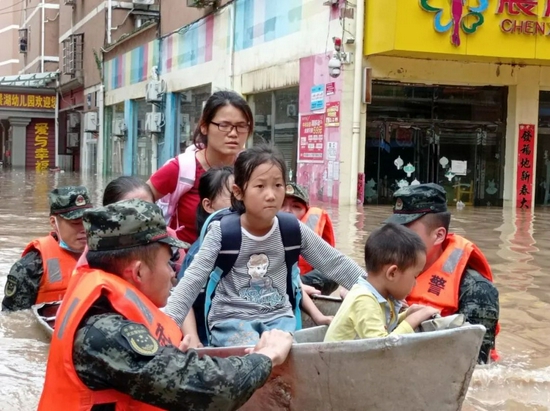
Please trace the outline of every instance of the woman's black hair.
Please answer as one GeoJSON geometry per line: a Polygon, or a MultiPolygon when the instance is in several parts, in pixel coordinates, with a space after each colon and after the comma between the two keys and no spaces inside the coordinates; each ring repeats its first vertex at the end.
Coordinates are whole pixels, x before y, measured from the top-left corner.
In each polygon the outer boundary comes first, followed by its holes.
{"type": "MultiPolygon", "coordinates": [[[[263,144],[259,144],[240,153],[238,156],[234,165],[234,183],[241,191],[244,194],[253,171],[259,166],[263,164],[270,163],[278,167],[281,171],[285,185],[286,185],[287,173],[286,164],[283,156],[279,150],[272,145],[263,144]]],[[[232,191],[231,196],[231,208],[241,214],[246,211],[244,203],[236,198],[232,191]]]]}
{"type": "Polygon", "coordinates": [[[207,147],[208,143],[208,136],[202,133],[201,126],[209,126],[216,115],[219,109],[225,106],[230,105],[241,111],[245,118],[250,128],[249,135],[253,133],[254,123],[253,115],[250,107],[244,98],[239,94],[233,91],[225,90],[214,92],[207,101],[202,112],[201,118],[194,132],[193,137],[194,144],[200,149],[207,147]]]}
{"type": "Polygon", "coordinates": [[[124,196],[133,191],[140,189],[144,190],[151,195],[151,198],[154,198],[151,188],[142,180],[133,176],[121,176],[109,182],[104,191],[103,198],[103,206],[115,203],[122,200],[124,196]]]}
{"type": "Polygon", "coordinates": [[[202,174],[199,180],[199,184],[198,189],[200,200],[199,204],[197,208],[196,219],[197,229],[199,233],[210,214],[205,210],[201,202],[206,198],[212,201],[227,188],[231,193],[231,188],[229,185],[230,179],[233,174],[233,167],[227,166],[223,167],[215,168],[211,168],[202,174]]]}

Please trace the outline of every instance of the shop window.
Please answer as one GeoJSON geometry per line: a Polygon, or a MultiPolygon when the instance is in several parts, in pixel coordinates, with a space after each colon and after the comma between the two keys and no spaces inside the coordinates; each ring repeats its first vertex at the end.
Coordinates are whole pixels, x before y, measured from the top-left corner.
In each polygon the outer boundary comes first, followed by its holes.
{"type": "Polygon", "coordinates": [[[458,200],[466,204],[490,206],[501,205],[503,200],[505,123],[507,107],[507,89],[502,87],[475,87],[433,86],[377,82],[373,83],[373,100],[368,109],[365,168],[365,202],[373,204],[393,204],[392,194],[400,187],[412,184],[433,182],[446,188],[449,205],[455,205],[458,200]]]}
{"type": "Polygon", "coordinates": [[[180,152],[193,143],[193,135],[196,128],[199,123],[202,113],[203,107],[211,94],[211,84],[206,85],[180,92],[180,116],[179,120],[180,134],[180,152]]]}
{"type": "Polygon", "coordinates": [[[108,172],[117,175],[123,174],[123,159],[126,136],[117,136],[113,134],[113,123],[122,119],[124,119],[124,103],[120,103],[109,107],[112,113],[112,119],[110,127],[111,133],[110,131],[111,156],[107,156],[106,159],[107,163],[106,168],[108,172]]]}
{"type": "Polygon", "coordinates": [[[143,176],[150,176],[153,170],[152,163],[153,152],[152,151],[152,141],[151,134],[147,133],[146,128],[146,120],[147,112],[152,112],[152,106],[143,99],[135,100],[135,110],[137,114],[137,153],[135,166],[137,171],[137,174],[143,176]]]}
{"type": "Polygon", "coordinates": [[[252,141],[254,145],[260,142],[265,142],[272,143],[283,153],[288,170],[290,180],[294,177],[296,168],[298,135],[298,114],[299,92],[298,86],[291,88],[256,94],[250,97],[250,102],[253,109],[255,125],[255,129],[252,141]]]}

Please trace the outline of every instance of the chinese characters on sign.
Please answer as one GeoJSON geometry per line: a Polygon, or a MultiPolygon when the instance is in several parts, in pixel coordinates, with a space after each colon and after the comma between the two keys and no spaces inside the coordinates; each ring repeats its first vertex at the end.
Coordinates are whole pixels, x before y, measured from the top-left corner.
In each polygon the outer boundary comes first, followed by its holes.
{"type": "Polygon", "coordinates": [[[517,208],[529,209],[532,207],[533,195],[533,170],[535,125],[520,124],[519,129],[518,155],[517,174],[517,194],[517,208]]]}
{"type": "Polygon", "coordinates": [[[326,108],[325,127],[340,127],[340,102],[326,102],[326,108]]]}
{"type": "Polygon", "coordinates": [[[49,123],[36,123],[34,127],[35,140],[34,144],[35,148],[34,155],[36,163],[35,164],[36,171],[47,171],[50,166],[50,154],[48,149],[48,145],[49,123]]]}
{"type": "Polygon", "coordinates": [[[310,99],[311,97],[310,108],[311,111],[322,111],[325,107],[325,88],[322,84],[320,85],[315,85],[311,88],[311,92],[310,99]]]}
{"type": "Polygon", "coordinates": [[[500,23],[501,30],[505,33],[514,34],[537,35],[550,35],[550,22],[541,21],[537,21],[539,15],[544,18],[550,17],[550,0],[498,0],[498,6],[496,11],[496,15],[507,14],[509,18],[504,18],[500,23]],[[539,11],[537,14],[537,7],[539,11]]]}
{"type": "Polygon", "coordinates": [[[298,161],[303,162],[317,162],[322,163],[324,159],[325,144],[324,143],[325,121],[325,114],[311,114],[307,115],[302,115],[300,119],[299,138],[299,148],[298,161]]]}
{"type": "Polygon", "coordinates": [[[19,93],[0,93],[0,107],[7,108],[20,108],[43,109],[55,109],[56,105],[56,97],[54,96],[25,94],[19,93]]]}

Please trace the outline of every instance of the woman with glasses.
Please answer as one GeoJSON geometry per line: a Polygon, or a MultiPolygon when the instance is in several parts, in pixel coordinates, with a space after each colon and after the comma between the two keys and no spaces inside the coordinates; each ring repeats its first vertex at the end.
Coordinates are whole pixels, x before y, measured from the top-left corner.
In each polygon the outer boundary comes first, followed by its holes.
{"type": "Polygon", "coordinates": [[[160,204],[164,209],[169,227],[175,229],[179,239],[188,243],[192,243],[198,238],[198,234],[195,221],[196,215],[196,210],[200,200],[198,190],[199,179],[204,172],[212,167],[233,166],[236,157],[243,148],[248,137],[253,131],[253,117],[251,109],[243,97],[234,91],[217,91],[207,100],[200,120],[194,133],[194,145],[188,148],[186,152],[169,161],[150,177],[147,183],[151,188],[155,201],[161,200],[160,204]]]}

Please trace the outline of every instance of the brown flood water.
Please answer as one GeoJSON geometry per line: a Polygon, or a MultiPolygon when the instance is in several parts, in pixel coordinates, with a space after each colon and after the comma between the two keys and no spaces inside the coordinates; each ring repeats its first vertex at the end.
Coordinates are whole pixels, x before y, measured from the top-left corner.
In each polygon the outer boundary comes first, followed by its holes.
{"type": "MultiPolygon", "coordinates": [[[[463,411],[528,410],[550,410],[550,340],[543,335],[550,335],[550,275],[550,237],[547,233],[550,228],[550,209],[538,208],[534,215],[495,208],[466,208],[460,211],[453,210],[452,230],[476,242],[488,258],[493,268],[500,294],[502,331],[497,341],[502,360],[499,364],[475,371],[463,411]]],[[[94,202],[99,203],[106,181],[100,177],[55,173],[37,174],[20,171],[4,171],[0,168],[0,291],[1,299],[8,270],[29,241],[48,232],[48,210],[47,193],[52,187],[73,184],[84,184],[91,191],[94,202]]],[[[42,388],[48,349],[47,340],[29,311],[0,316],[0,411],[35,410],[42,388]]],[[[362,250],[367,234],[392,212],[390,207],[363,207],[345,207],[329,210],[335,222],[338,248],[362,264],[362,250]]]]}

